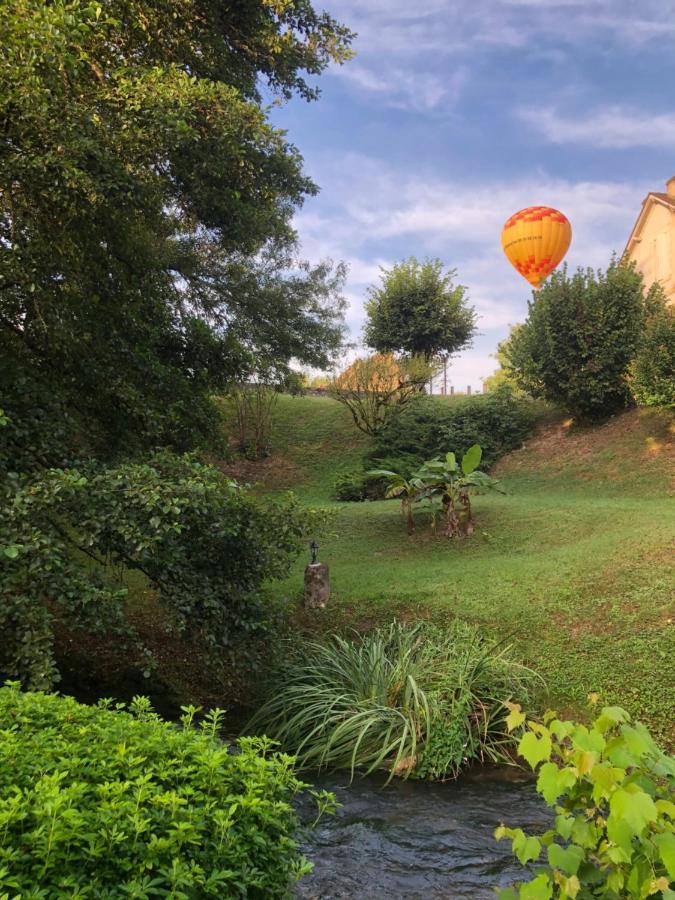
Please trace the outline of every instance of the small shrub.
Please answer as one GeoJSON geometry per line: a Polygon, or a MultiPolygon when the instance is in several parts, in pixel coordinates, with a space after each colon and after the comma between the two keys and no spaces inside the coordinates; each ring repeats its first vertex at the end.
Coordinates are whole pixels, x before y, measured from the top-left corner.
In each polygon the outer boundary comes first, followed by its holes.
{"type": "Polygon", "coordinates": [[[366,499],[365,488],[365,482],[366,478],[365,473],[358,471],[347,472],[342,473],[336,477],[334,489],[336,499],[343,501],[351,501],[358,502],[366,499]]]}
{"type": "Polygon", "coordinates": [[[409,627],[397,622],[351,640],[335,635],[326,643],[303,644],[299,657],[283,664],[273,676],[271,695],[249,725],[249,729],[266,732],[296,756],[300,767],[314,769],[349,769],[353,777],[357,769],[367,774],[381,768],[395,775],[442,779],[455,776],[470,761],[503,759],[510,741],[505,728],[505,700],[513,696],[526,697],[534,675],[511,659],[508,647],[499,647],[471,626],[456,622],[445,631],[424,623],[409,627]]]}
{"type": "Polygon", "coordinates": [[[510,728],[523,728],[518,750],[538,776],[537,789],[556,814],[553,827],[542,836],[528,836],[519,828],[497,828],[496,839],[511,838],[513,850],[522,864],[534,863],[534,878],[518,887],[497,892],[502,900],[566,898],[605,898],[609,900],[652,897],[673,900],[675,873],[675,759],[661,752],[643,724],[632,724],[628,713],[618,707],[604,708],[590,727],[559,719],[551,712],[542,723],[526,720],[518,705],[512,705],[507,723],[510,728]]]}
{"type": "Polygon", "coordinates": [[[367,500],[385,499],[387,484],[385,479],[372,476],[361,470],[340,473],[335,479],[334,494],[336,499],[343,501],[352,501],[357,502],[367,500]]]}
{"type": "Polygon", "coordinates": [[[632,369],[631,387],[637,403],[643,406],[660,406],[671,407],[675,406],[675,313],[671,307],[661,304],[648,319],[632,369]]]}
{"type": "Polygon", "coordinates": [[[433,366],[421,356],[396,358],[392,353],[378,354],[356,359],[347,369],[330,382],[328,391],[331,397],[348,409],[357,428],[371,437],[380,431],[395,409],[405,406],[423,387],[433,372],[433,366]]]}
{"type": "Polygon", "coordinates": [[[404,464],[406,476],[426,460],[444,454],[450,449],[460,456],[476,443],[483,447],[483,464],[489,468],[504,454],[519,447],[532,432],[537,420],[537,408],[529,399],[515,395],[509,387],[505,386],[488,394],[448,402],[424,395],[415,398],[406,406],[394,412],[376,438],[374,446],[367,457],[366,466],[370,468],[391,468],[397,471],[404,471],[398,466],[384,465],[385,461],[395,459],[404,464]]]}
{"type": "Polygon", "coordinates": [[[276,385],[263,382],[241,383],[232,386],[229,393],[233,408],[237,432],[238,448],[247,459],[255,460],[264,458],[270,454],[273,416],[278,401],[279,393],[276,385]]]}
{"type": "Polygon", "coordinates": [[[291,802],[303,785],[296,778],[289,758],[269,751],[269,742],[254,737],[239,740],[239,753],[233,756],[217,736],[222,714],[210,712],[199,729],[192,726],[192,711],[187,711],[180,728],[159,719],[143,698],[136,698],[128,711],[81,705],[70,698],[38,693],[21,693],[14,684],[0,688],[0,895],[7,897],[136,897],[233,897],[262,898],[287,896],[291,883],[309,869],[294,840],[298,822],[291,802]]]}

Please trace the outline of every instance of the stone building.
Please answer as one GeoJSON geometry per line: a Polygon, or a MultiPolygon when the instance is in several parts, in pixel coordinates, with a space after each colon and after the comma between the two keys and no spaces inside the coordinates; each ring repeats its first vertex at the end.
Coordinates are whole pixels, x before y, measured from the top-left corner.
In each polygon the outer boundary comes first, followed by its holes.
{"type": "Polygon", "coordinates": [[[642,203],[642,207],[628,240],[624,253],[624,258],[634,261],[643,275],[646,288],[656,281],[660,282],[670,303],[675,303],[675,175],[666,182],[666,192],[650,192],[642,203]]]}

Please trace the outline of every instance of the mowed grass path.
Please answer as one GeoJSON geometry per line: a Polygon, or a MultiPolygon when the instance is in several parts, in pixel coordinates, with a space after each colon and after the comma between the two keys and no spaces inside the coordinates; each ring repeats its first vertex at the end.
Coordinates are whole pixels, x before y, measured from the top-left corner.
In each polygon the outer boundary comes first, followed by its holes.
{"type": "MultiPolygon", "coordinates": [[[[595,429],[575,431],[561,423],[548,426],[524,448],[499,463],[496,470],[510,494],[475,498],[476,532],[470,539],[452,541],[431,535],[425,515],[419,512],[417,535],[407,536],[396,501],[338,504],[330,498],[336,472],[356,466],[368,443],[339,404],[323,397],[280,398],[274,436],[275,456],[260,468],[264,490],[290,487],[309,505],[332,505],[338,512],[326,535],[320,537],[320,559],[330,565],[333,594],[330,611],[296,615],[298,624],[309,629],[364,628],[396,616],[409,620],[427,616],[441,623],[456,616],[480,624],[493,635],[514,642],[523,659],[543,675],[548,686],[540,702],[565,712],[581,713],[589,692],[598,691],[603,701],[623,704],[671,745],[675,744],[675,621],[673,555],[675,508],[667,488],[673,473],[673,416],[647,411],[626,413],[595,429]]],[[[304,558],[289,579],[273,588],[276,595],[300,601],[304,558]]]]}

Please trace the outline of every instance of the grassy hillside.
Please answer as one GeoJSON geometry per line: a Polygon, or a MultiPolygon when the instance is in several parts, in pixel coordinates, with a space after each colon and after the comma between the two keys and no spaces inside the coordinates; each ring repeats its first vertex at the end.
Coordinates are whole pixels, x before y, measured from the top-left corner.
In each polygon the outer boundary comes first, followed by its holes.
{"type": "MultiPolygon", "coordinates": [[[[347,412],[328,397],[282,398],[277,410],[274,437],[275,456],[261,464],[250,464],[244,474],[251,481],[261,481],[267,490],[292,487],[306,503],[336,506],[337,514],[329,533],[320,538],[320,559],[330,564],[333,589],[332,607],[325,613],[296,613],[297,624],[308,629],[352,626],[362,628],[395,615],[408,619],[431,617],[441,622],[456,616],[479,623],[496,635],[513,640],[524,657],[547,679],[549,694],[541,700],[567,712],[582,706],[589,691],[599,691],[605,701],[622,703],[672,742],[675,738],[675,617],[671,552],[675,523],[675,510],[667,494],[673,459],[673,418],[664,413],[631,411],[594,430],[574,431],[567,422],[547,426],[529,445],[498,464],[497,471],[510,495],[477,497],[475,503],[477,530],[472,539],[455,541],[431,536],[422,512],[417,535],[407,537],[395,501],[349,504],[331,501],[331,489],[337,471],[356,466],[368,442],[354,427],[347,412]]],[[[299,600],[305,560],[300,560],[291,578],[273,589],[281,596],[299,600]]]]}

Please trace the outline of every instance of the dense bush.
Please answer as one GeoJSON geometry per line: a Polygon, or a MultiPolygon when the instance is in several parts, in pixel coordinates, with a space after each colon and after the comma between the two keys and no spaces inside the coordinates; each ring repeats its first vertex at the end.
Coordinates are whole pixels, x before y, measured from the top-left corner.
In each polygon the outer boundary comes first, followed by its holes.
{"type": "Polygon", "coordinates": [[[640,342],[646,310],[660,289],[658,285],[652,288],[645,300],[642,275],[633,267],[612,262],[605,273],[579,269],[570,277],[565,269],[554,273],[530,302],[526,322],[514,329],[510,337],[500,348],[505,356],[508,370],[522,387],[532,395],[561,406],[580,418],[597,419],[613,414],[630,404],[629,372],[640,342]]]}
{"type": "Polygon", "coordinates": [[[255,738],[241,739],[236,756],[217,738],[222,714],[211,712],[198,730],[191,725],[192,711],[187,711],[181,728],[161,721],[143,698],[136,698],[128,711],[83,705],[56,695],[21,693],[15,685],[0,688],[0,894],[5,897],[41,898],[74,897],[116,898],[285,897],[292,882],[309,868],[293,839],[298,823],[291,801],[303,786],[294,776],[290,758],[269,752],[269,742],[255,738]]]}
{"type": "Polygon", "coordinates": [[[637,403],[644,406],[675,406],[675,310],[662,303],[655,306],[647,321],[632,369],[631,387],[637,403]]]}
{"type": "Polygon", "coordinates": [[[376,438],[374,446],[368,455],[367,467],[392,469],[407,476],[426,460],[453,451],[460,456],[476,443],[483,448],[483,464],[489,467],[504,454],[520,446],[533,430],[537,418],[536,407],[526,398],[518,397],[506,386],[491,393],[447,402],[425,395],[418,396],[406,406],[394,412],[376,438]]]}
{"type": "Polygon", "coordinates": [[[258,502],[214,468],[189,457],[158,452],[145,463],[129,463],[113,467],[90,463],[77,470],[51,469],[36,477],[19,480],[0,510],[0,591],[4,599],[0,609],[0,670],[37,689],[50,686],[56,675],[52,650],[54,617],[72,626],[99,631],[114,626],[119,632],[125,629],[125,592],[119,571],[139,571],[156,590],[164,610],[167,627],[198,634],[205,653],[220,651],[235,637],[258,627],[263,613],[261,586],[265,580],[284,575],[317,517],[312,511],[299,509],[293,499],[258,502]]]}
{"type": "Polygon", "coordinates": [[[528,836],[519,828],[498,827],[496,838],[511,837],[514,851],[522,864],[534,863],[534,878],[516,889],[498,891],[501,900],[545,900],[571,898],[581,900],[655,897],[670,900],[674,897],[675,862],[675,759],[662,753],[642,724],[631,724],[629,715],[619,707],[604,708],[590,727],[557,719],[553,712],[543,722],[526,721],[518,705],[512,705],[507,725],[512,729],[525,727],[517,749],[538,775],[537,790],[556,813],[553,827],[540,837],[528,836]]]}
{"type": "Polygon", "coordinates": [[[297,756],[298,764],[305,768],[361,770],[365,774],[382,768],[395,775],[442,779],[455,776],[463,766],[474,760],[500,760],[510,741],[506,733],[504,701],[514,696],[526,697],[534,675],[512,659],[508,650],[481,636],[476,628],[457,622],[445,631],[424,623],[409,627],[396,622],[351,640],[335,635],[325,643],[304,643],[296,658],[285,661],[271,679],[270,699],[259,710],[248,728],[265,732],[281,742],[282,747],[297,756]]]}
{"type": "Polygon", "coordinates": [[[384,479],[372,476],[362,470],[354,470],[341,473],[335,478],[334,489],[335,498],[342,501],[357,501],[381,499],[385,493],[387,485],[384,479]]]}

